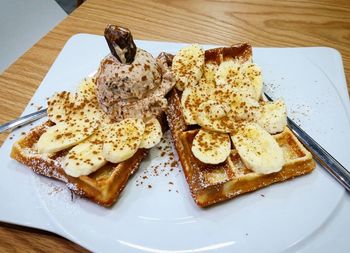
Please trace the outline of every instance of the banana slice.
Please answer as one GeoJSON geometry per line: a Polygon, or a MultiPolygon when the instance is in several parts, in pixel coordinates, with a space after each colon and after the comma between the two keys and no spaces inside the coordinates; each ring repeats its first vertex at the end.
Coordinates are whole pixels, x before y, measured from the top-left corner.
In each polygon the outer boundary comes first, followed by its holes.
{"type": "Polygon", "coordinates": [[[49,119],[55,123],[64,122],[69,122],[76,119],[82,119],[87,118],[91,120],[100,120],[105,114],[100,108],[97,101],[94,91],[90,84],[85,83],[85,84],[80,86],[80,90],[76,93],[72,93],[64,91],[63,92],[55,93],[48,101],[48,115],[49,119]]]}
{"type": "Polygon", "coordinates": [[[203,102],[200,96],[197,97],[195,93],[193,92],[193,88],[189,87],[188,87],[184,89],[184,90],[181,97],[181,104],[183,112],[183,114],[186,124],[190,125],[197,124],[196,119],[195,121],[195,116],[197,112],[198,105],[197,103],[201,104],[203,102]]]}
{"type": "Polygon", "coordinates": [[[283,131],[287,124],[287,115],[286,108],[285,104],[283,100],[277,100],[273,102],[263,102],[261,105],[260,113],[260,117],[258,118],[257,123],[261,126],[267,131],[271,134],[275,134],[283,131]]]}
{"type": "Polygon", "coordinates": [[[94,132],[91,136],[71,149],[65,157],[62,163],[62,167],[67,174],[74,177],[78,177],[84,175],[89,175],[103,166],[108,162],[103,156],[102,152],[103,148],[103,142],[106,138],[108,132],[110,128],[106,125],[102,126],[100,125],[94,132]]]}
{"type": "Polygon", "coordinates": [[[215,79],[214,80],[212,79],[207,80],[205,77],[202,77],[199,82],[194,88],[195,92],[206,97],[206,99],[213,99],[214,97],[214,92],[216,88],[215,79]]]}
{"type": "Polygon", "coordinates": [[[248,79],[254,88],[255,92],[254,99],[258,101],[260,99],[262,92],[263,85],[261,69],[257,65],[253,63],[247,62],[248,63],[244,63],[241,67],[241,73],[242,71],[244,77],[248,78],[248,79]]]}
{"type": "Polygon", "coordinates": [[[139,148],[146,148],[148,149],[153,147],[159,143],[161,139],[162,135],[162,130],[161,126],[159,122],[156,118],[152,118],[145,124],[145,128],[139,148]]]}
{"type": "Polygon", "coordinates": [[[199,125],[205,129],[210,130],[216,132],[225,133],[229,133],[235,129],[235,123],[232,118],[228,116],[230,114],[230,110],[228,105],[219,103],[219,102],[213,100],[209,100],[204,102],[199,105],[196,120],[199,125]]]}
{"type": "Polygon", "coordinates": [[[260,106],[258,102],[249,96],[246,95],[239,92],[238,92],[234,94],[236,94],[230,102],[231,111],[233,118],[237,121],[252,121],[256,120],[259,116],[260,115],[259,106],[260,106]]]}
{"type": "Polygon", "coordinates": [[[250,123],[246,125],[237,129],[237,130],[231,137],[232,141],[240,156],[244,164],[251,170],[258,173],[263,174],[268,174],[280,171],[285,162],[282,150],[274,138],[264,129],[256,123],[250,123]]]}
{"type": "MultiPolygon", "coordinates": [[[[223,87],[227,86],[230,88],[234,88],[234,90],[246,96],[254,98],[257,101],[261,94],[261,89],[258,97],[256,99],[258,91],[256,90],[255,83],[248,77],[253,76],[254,69],[249,67],[250,66],[248,63],[243,65],[236,61],[232,60],[221,63],[216,73],[216,83],[218,87],[223,87]]],[[[261,87],[262,89],[262,81],[261,83],[261,87]]]]}
{"type": "Polygon", "coordinates": [[[259,115],[259,103],[248,94],[245,93],[241,90],[231,86],[226,85],[226,86],[215,89],[215,98],[219,103],[224,104],[228,104],[230,108],[229,112],[230,117],[232,117],[234,121],[241,121],[245,120],[250,121],[256,120],[259,115]]]}
{"type": "Polygon", "coordinates": [[[63,92],[59,92],[54,94],[48,101],[48,117],[52,122],[57,123],[65,121],[67,117],[66,110],[66,108],[73,104],[74,102],[71,92],[64,91],[63,92]]]}
{"type": "Polygon", "coordinates": [[[41,135],[37,143],[37,148],[39,153],[54,153],[65,149],[73,146],[79,143],[93,134],[94,130],[98,127],[98,122],[90,120],[87,118],[83,118],[72,121],[68,123],[66,122],[60,122],[53,126],[48,128],[46,132],[41,135]]]}
{"type": "Polygon", "coordinates": [[[202,89],[201,87],[203,86],[193,87],[188,87],[183,91],[181,99],[181,104],[183,111],[183,113],[186,124],[190,125],[197,124],[196,118],[198,113],[198,109],[199,105],[210,98],[210,92],[206,90],[206,86],[204,88],[205,82],[202,89]]]}
{"type": "Polygon", "coordinates": [[[114,163],[118,163],[126,160],[132,157],[137,151],[141,142],[143,134],[145,129],[145,125],[141,119],[127,118],[120,122],[109,125],[109,129],[107,137],[103,145],[103,155],[106,160],[114,163]]]}
{"type": "Polygon", "coordinates": [[[62,167],[65,172],[69,175],[73,177],[77,177],[85,175],[89,175],[89,174],[94,172],[106,164],[107,160],[103,157],[102,153],[102,149],[103,145],[101,144],[95,144],[88,141],[84,141],[71,149],[68,153],[63,161],[63,165],[62,167]]]}
{"type": "Polygon", "coordinates": [[[95,83],[94,83],[92,78],[85,78],[79,85],[77,91],[77,92],[79,99],[83,100],[85,99],[91,101],[97,99],[96,97],[95,88],[95,83]]]}
{"type": "Polygon", "coordinates": [[[59,114],[64,116],[61,121],[58,121],[55,125],[51,127],[39,138],[38,145],[38,153],[54,153],[77,144],[90,136],[99,125],[101,120],[101,111],[96,107],[94,103],[87,101],[84,103],[77,106],[72,102],[72,94],[63,92],[58,95],[54,95],[59,98],[53,100],[49,105],[53,105],[52,115],[57,115],[52,118],[57,118],[58,114],[54,114],[60,110],[65,113],[59,114]]]}
{"type": "MultiPolygon", "coordinates": [[[[82,131],[79,129],[84,129],[89,128],[89,132],[92,125],[92,129],[95,130],[101,123],[104,116],[103,112],[94,101],[85,100],[84,102],[72,103],[65,107],[65,118],[64,122],[70,126],[81,125],[77,129],[77,131],[82,131]]],[[[72,131],[76,128],[73,126],[72,131]]]]}
{"type": "Polygon", "coordinates": [[[204,163],[211,164],[217,164],[221,163],[225,161],[229,155],[231,151],[231,144],[229,135],[227,134],[211,132],[201,129],[196,135],[193,141],[191,150],[194,156],[198,159],[204,163]]]}
{"type": "Polygon", "coordinates": [[[240,65],[237,61],[231,60],[228,61],[225,61],[220,64],[215,74],[215,80],[217,85],[220,86],[224,86],[229,84],[234,85],[242,82],[243,76],[240,71],[240,65]]]}
{"type": "Polygon", "coordinates": [[[206,82],[210,84],[214,84],[215,86],[215,79],[216,73],[219,67],[217,64],[211,63],[206,63],[204,67],[204,75],[206,82]]]}
{"type": "Polygon", "coordinates": [[[204,63],[204,52],[203,48],[196,44],[182,48],[176,55],[173,60],[172,65],[172,69],[176,82],[176,88],[179,90],[183,90],[187,87],[191,87],[197,84],[201,78],[203,73],[204,63]]]}

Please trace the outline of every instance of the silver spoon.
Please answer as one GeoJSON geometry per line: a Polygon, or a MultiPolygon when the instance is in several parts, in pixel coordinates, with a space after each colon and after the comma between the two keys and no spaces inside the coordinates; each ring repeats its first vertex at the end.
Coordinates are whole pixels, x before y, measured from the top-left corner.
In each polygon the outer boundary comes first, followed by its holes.
{"type": "Polygon", "coordinates": [[[47,114],[47,108],[46,108],[35,112],[16,119],[8,122],[0,126],[0,133],[6,132],[7,131],[11,131],[16,128],[23,126],[39,119],[46,116],[47,114]]]}

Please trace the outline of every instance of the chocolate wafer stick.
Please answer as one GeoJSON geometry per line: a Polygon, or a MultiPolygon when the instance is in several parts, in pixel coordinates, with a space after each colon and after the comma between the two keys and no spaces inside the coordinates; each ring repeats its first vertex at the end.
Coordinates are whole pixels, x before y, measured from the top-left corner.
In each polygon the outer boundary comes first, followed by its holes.
{"type": "Polygon", "coordinates": [[[110,49],[112,55],[116,57],[121,63],[126,64],[130,64],[133,62],[136,52],[136,46],[133,40],[133,38],[129,29],[114,25],[108,25],[105,30],[104,35],[110,49]]]}

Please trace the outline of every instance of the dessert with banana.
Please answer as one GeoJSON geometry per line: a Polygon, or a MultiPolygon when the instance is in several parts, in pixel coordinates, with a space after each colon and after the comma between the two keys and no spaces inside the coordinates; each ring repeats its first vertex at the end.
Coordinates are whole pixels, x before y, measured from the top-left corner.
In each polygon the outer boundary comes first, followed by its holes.
{"type": "Polygon", "coordinates": [[[269,185],[309,173],[315,168],[315,162],[310,154],[297,139],[287,127],[287,115],[285,103],[282,99],[271,102],[264,101],[262,93],[263,85],[262,69],[252,61],[252,49],[249,44],[244,43],[227,47],[204,50],[200,45],[191,45],[181,49],[173,58],[172,67],[176,83],[168,98],[169,107],[166,112],[169,125],[177,152],[179,156],[188,184],[195,202],[200,206],[205,207],[269,185]]]}
{"type": "Polygon", "coordinates": [[[155,59],[152,55],[136,47],[129,29],[110,25],[105,29],[105,37],[109,46],[111,53],[102,60],[96,75],[92,78],[85,79],[78,87],[76,92],[61,91],[55,94],[48,100],[48,121],[32,130],[13,145],[11,157],[42,175],[63,181],[73,192],[88,198],[101,205],[109,206],[114,203],[125,186],[129,178],[133,174],[147,154],[148,150],[160,142],[165,125],[165,116],[163,111],[167,105],[166,95],[175,84],[167,56],[164,52],[155,59]]]}

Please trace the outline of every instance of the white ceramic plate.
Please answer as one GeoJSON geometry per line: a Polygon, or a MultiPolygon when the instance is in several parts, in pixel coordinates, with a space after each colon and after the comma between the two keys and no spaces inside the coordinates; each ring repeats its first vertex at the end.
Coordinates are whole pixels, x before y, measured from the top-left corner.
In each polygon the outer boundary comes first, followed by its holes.
{"type": "MultiPolygon", "coordinates": [[[[161,151],[155,147],[130,181],[117,202],[112,208],[107,209],[80,198],[71,199],[71,195],[62,183],[36,175],[22,165],[10,159],[9,155],[12,143],[21,136],[21,132],[29,130],[32,126],[14,131],[2,146],[0,157],[3,165],[0,174],[4,179],[0,185],[0,201],[7,204],[0,207],[0,220],[43,229],[55,232],[93,251],[108,252],[202,252],[206,251],[229,252],[280,252],[310,249],[314,245],[320,245],[314,235],[320,236],[332,220],[347,197],[342,187],[318,165],[312,174],[254,192],[206,209],[198,208],[192,199],[182,172],[177,168],[172,170],[170,165],[164,165],[169,159],[168,155],[162,156],[161,151]],[[158,165],[158,177],[153,169],[158,165]]],[[[350,120],[349,103],[342,63],[340,54],[335,49],[325,48],[254,48],[253,59],[262,68],[267,90],[274,97],[284,97],[289,110],[289,115],[346,167],[350,168],[350,160],[347,149],[350,142],[350,120]]],[[[46,98],[52,95],[55,91],[74,90],[81,80],[97,69],[99,62],[108,52],[108,48],[102,36],[79,34],[69,40],[58,57],[27,107],[24,114],[34,111],[36,106],[45,106],[46,98]]],[[[162,51],[174,53],[185,44],[144,41],[136,41],[137,45],[156,56],[162,51]]],[[[333,225],[332,235],[344,233],[342,228],[333,225]]],[[[167,133],[163,147],[171,145],[170,133],[167,133]]],[[[337,244],[338,250],[344,250],[344,244],[337,244]]],[[[323,250],[332,245],[326,243],[323,250]]]]}

